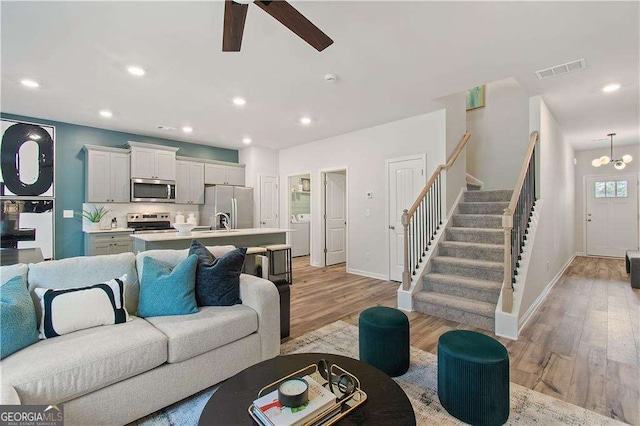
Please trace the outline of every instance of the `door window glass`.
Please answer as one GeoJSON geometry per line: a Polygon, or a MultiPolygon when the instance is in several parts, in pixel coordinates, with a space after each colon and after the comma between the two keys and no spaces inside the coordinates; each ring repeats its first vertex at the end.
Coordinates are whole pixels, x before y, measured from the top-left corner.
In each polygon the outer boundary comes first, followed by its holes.
{"type": "Polygon", "coordinates": [[[606,182],[605,186],[606,188],[606,197],[615,197],[616,190],[616,186],[614,181],[609,181],[611,182],[606,182]]]}
{"type": "Polygon", "coordinates": [[[616,195],[618,197],[627,197],[627,181],[618,181],[616,182],[617,186],[617,190],[616,195]]]}
{"type": "Polygon", "coordinates": [[[627,197],[627,191],[628,181],[601,181],[599,182],[595,182],[594,193],[595,198],[602,198],[606,197],[610,198],[619,197],[627,197]]]}

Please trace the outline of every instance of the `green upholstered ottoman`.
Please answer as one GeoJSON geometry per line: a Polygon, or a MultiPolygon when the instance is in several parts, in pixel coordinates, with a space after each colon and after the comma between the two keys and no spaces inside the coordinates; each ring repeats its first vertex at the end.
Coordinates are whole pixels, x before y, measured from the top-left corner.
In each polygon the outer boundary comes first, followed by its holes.
{"type": "Polygon", "coordinates": [[[400,376],[408,370],[410,358],[409,353],[409,320],[403,312],[393,308],[377,306],[364,310],[359,317],[359,350],[360,360],[370,364],[393,377],[400,376]]]}
{"type": "Polygon", "coordinates": [[[509,364],[508,353],[505,347],[495,339],[477,332],[464,330],[453,330],[440,335],[438,345],[438,396],[443,407],[453,416],[471,425],[502,425],[508,420],[510,406],[509,383],[509,364]]]}

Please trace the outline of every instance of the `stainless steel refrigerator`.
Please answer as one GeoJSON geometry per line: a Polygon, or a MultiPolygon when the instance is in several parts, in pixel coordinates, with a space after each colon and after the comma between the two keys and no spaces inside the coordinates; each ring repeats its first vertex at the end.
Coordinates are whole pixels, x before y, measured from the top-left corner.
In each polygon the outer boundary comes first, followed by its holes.
{"type": "Polygon", "coordinates": [[[222,223],[224,216],[219,216],[214,219],[214,215],[218,213],[225,213],[230,217],[232,229],[253,227],[253,188],[222,185],[216,185],[205,187],[205,204],[200,206],[200,222],[204,225],[210,226],[214,229],[225,229],[222,223]]]}

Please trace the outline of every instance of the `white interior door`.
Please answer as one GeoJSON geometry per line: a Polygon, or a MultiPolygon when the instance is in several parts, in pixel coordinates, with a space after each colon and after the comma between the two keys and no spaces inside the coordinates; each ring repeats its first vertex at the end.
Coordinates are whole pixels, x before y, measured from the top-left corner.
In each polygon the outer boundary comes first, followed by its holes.
{"type": "Polygon", "coordinates": [[[274,228],[278,227],[278,191],[277,176],[260,175],[260,228],[274,228]]]}
{"type": "Polygon", "coordinates": [[[325,210],[326,254],[326,266],[347,262],[346,261],[346,174],[326,173],[325,210]]]}
{"type": "Polygon", "coordinates": [[[586,236],[587,246],[586,251],[588,255],[619,257],[623,257],[626,250],[638,250],[638,188],[637,175],[631,174],[627,175],[617,174],[608,176],[590,177],[586,179],[586,236]]]}
{"type": "Polygon", "coordinates": [[[404,267],[404,233],[401,218],[404,209],[409,209],[424,186],[425,180],[423,169],[425,161],[421,158],[413,159],[393,160],[388,163],[389,213],[389,259],[390,265],[389,279],[395,281],[401,281],[404,267]]]}

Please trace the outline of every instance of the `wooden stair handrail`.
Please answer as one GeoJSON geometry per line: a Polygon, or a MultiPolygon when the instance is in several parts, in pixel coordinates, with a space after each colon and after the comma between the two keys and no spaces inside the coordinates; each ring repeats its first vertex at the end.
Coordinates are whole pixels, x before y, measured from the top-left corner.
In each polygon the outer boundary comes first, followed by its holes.
{"type": "Polygon", "coordinates": [[[447,170],[452,167],[466,145],[471,135],[467,130],[456,147],[447,163],[439,165],[434,172],[431,177],[425,185],[413,204],[407,212],[407,220],[411,219],[420,205],[421,201],[425,196],[437,178],[443,170],[447,170]]]}
{"type": "Polygon", "coordinates": [[[527,150],[518,179],[508,206],[504,214],[509,214],[513,215],[517,204],[519,195],[523,186],[530,161],[533,154],[536,143],[539,141],[539,135],[538,131],[532,131],[530,137],[530,141],[527,150]]]}
{"type": "Polygon", "coordinates": [[[504,277],[501,291],[502,299],[502,308],[503,312],[511,313],[513,309],[513,297],[514,291],[512,285],[511,268],[512,270],[511,251],[511,233],[514,223],[513,223],[515,211],[518,201],[534,151],[535,146],[539,139],[539,134],[537,130],[530,133],[530,140],[518,179],[508,206],[504,211],[502,218],[502,226],[504,233],[504,277]]]}

